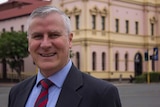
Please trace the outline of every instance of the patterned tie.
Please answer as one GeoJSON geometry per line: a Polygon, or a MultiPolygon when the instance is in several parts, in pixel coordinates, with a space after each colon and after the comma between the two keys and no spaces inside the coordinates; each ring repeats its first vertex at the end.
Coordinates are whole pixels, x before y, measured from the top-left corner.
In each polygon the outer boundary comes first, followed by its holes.
{"type": "Polygon", "coordinates": [[[42,86],[41,92],[40,93],[35,103],[34,107],[46,107],[48,99],[48,91],[49,87],[53,85],[53,83],[48,79],[44,79],[40,81],[40,83],[42,86]]]}

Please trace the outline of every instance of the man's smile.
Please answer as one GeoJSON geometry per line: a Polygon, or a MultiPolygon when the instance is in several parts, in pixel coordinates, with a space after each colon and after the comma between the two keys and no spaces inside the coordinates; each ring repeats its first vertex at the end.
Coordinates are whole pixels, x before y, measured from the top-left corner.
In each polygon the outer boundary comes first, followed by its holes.
{"type": "Polygon", "coordinates": [[[51,57],[56,55],[58,53],[54,52],[56,53],[50,53],[46,54],[40,53],[39,55],[43,57],[51,57]]]}

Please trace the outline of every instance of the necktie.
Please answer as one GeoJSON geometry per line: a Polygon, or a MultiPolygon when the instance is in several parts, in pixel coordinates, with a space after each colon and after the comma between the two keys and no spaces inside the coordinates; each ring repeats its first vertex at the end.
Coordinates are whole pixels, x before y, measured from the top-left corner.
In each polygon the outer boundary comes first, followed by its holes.
{"type": "Polygon", "coordinates": [[[35,103],[34,107],[46,107],[48,99],[48,91],[49,87],[53,85],[53,83],[48,79],[44,79],[40,81],[40,83],[42,86],[41,92],[40,93],[35,103]]]}

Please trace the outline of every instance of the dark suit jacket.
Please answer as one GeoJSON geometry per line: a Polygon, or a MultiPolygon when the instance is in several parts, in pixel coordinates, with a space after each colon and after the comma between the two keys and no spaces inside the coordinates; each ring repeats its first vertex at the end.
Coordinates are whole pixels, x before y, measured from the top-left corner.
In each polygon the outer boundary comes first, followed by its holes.
{"type": "MultiPolygon", "coordinates": [[[[105,81],[94,78],[80,71],[79,71],[73,64],[68,74],[64,83],[59,97],[57,102],[56,107],[121,107],[121,104],[118,91],[116,87],[112,85],[105,81]]],[[[24,81],[19,83],[11,89],[9,96],[8,107],[25,107],[25,105],[32,89],[35,84],[36,80],[36,76],[34,76],[30,78],[25,80],[24,81]]]]}

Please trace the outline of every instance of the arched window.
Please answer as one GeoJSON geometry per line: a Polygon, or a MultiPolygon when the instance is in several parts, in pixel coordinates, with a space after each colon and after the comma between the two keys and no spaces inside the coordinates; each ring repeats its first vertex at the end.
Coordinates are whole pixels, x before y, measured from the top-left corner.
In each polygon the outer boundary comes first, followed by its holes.
{"type": "Polygon", "coordinates": [[[128,69],[128,54],[126,52],[125,57],[125,71],[129,70],[128,69]]]}
{"type": "Polygon", "coordinates": [[[117,52],[115,55],[115,70],[118,71],[119,69],[119,54],[117,52]]]}
{"type": "Polygon", "coordinates": [[[96,29],[96,15],[92,15],[92,29],[96,29]]]}
{"type": "Polygon", "coordinates": [[[154,34],[154,23],[151,23],[151,36],[155,35],[154,34]]]}
{"type": "Polygon", "coordinates": [[[96,70],[96,52],[93,52],[92,55],[92,61],[93,59],[92,64],[92,70],[96,70]]]}
{"type": "Polygon", "coordinates": [[[105,21],[106,17],[105,16],[101,16],[102,24],[102,28],[103,32],[105,29],[105,25],[106,19],[105,21]]]}
{"type": "Polygon", "coordinates": [[[137,20],[135,23],[135,34],[138,34],[139,32],[139,22],[137,20]]]}
{"type": "Polygon", "coordinates": [[[136,53],[134,58],[135,68],[135,76],[141,75],[143,71],[143,62],[141,53],[137,52],[139,53],[136,53]]]}
{"type": "Polygon", "coordinates": [[[129,31],[129,21],[128,20],[124,21],[126,22],[126,32],[128,35],[129,31]]]}
{"type": "Polygon", "coordinates": [[[103,71],[106,70],[106,55],[104,51],[102,54],[102,69],[103,71]]]}
{"type": "Polygon", "coordinates": [[[80,17],[81,16],[77,15],[75,17],[75,22],[76,30],[80,29],[79,28],[79,21],[80,17]]]}
{"type": "Polygon", "coordinates": [[[76,52],[76,64],[78,69],[80,69],[80,56],[79,52],[76,52]]]}
{"type": "Polygon", "coordinates": [[[119,19],[115,19],[115,24],[116,32],[119,32],[119,19]]]}

